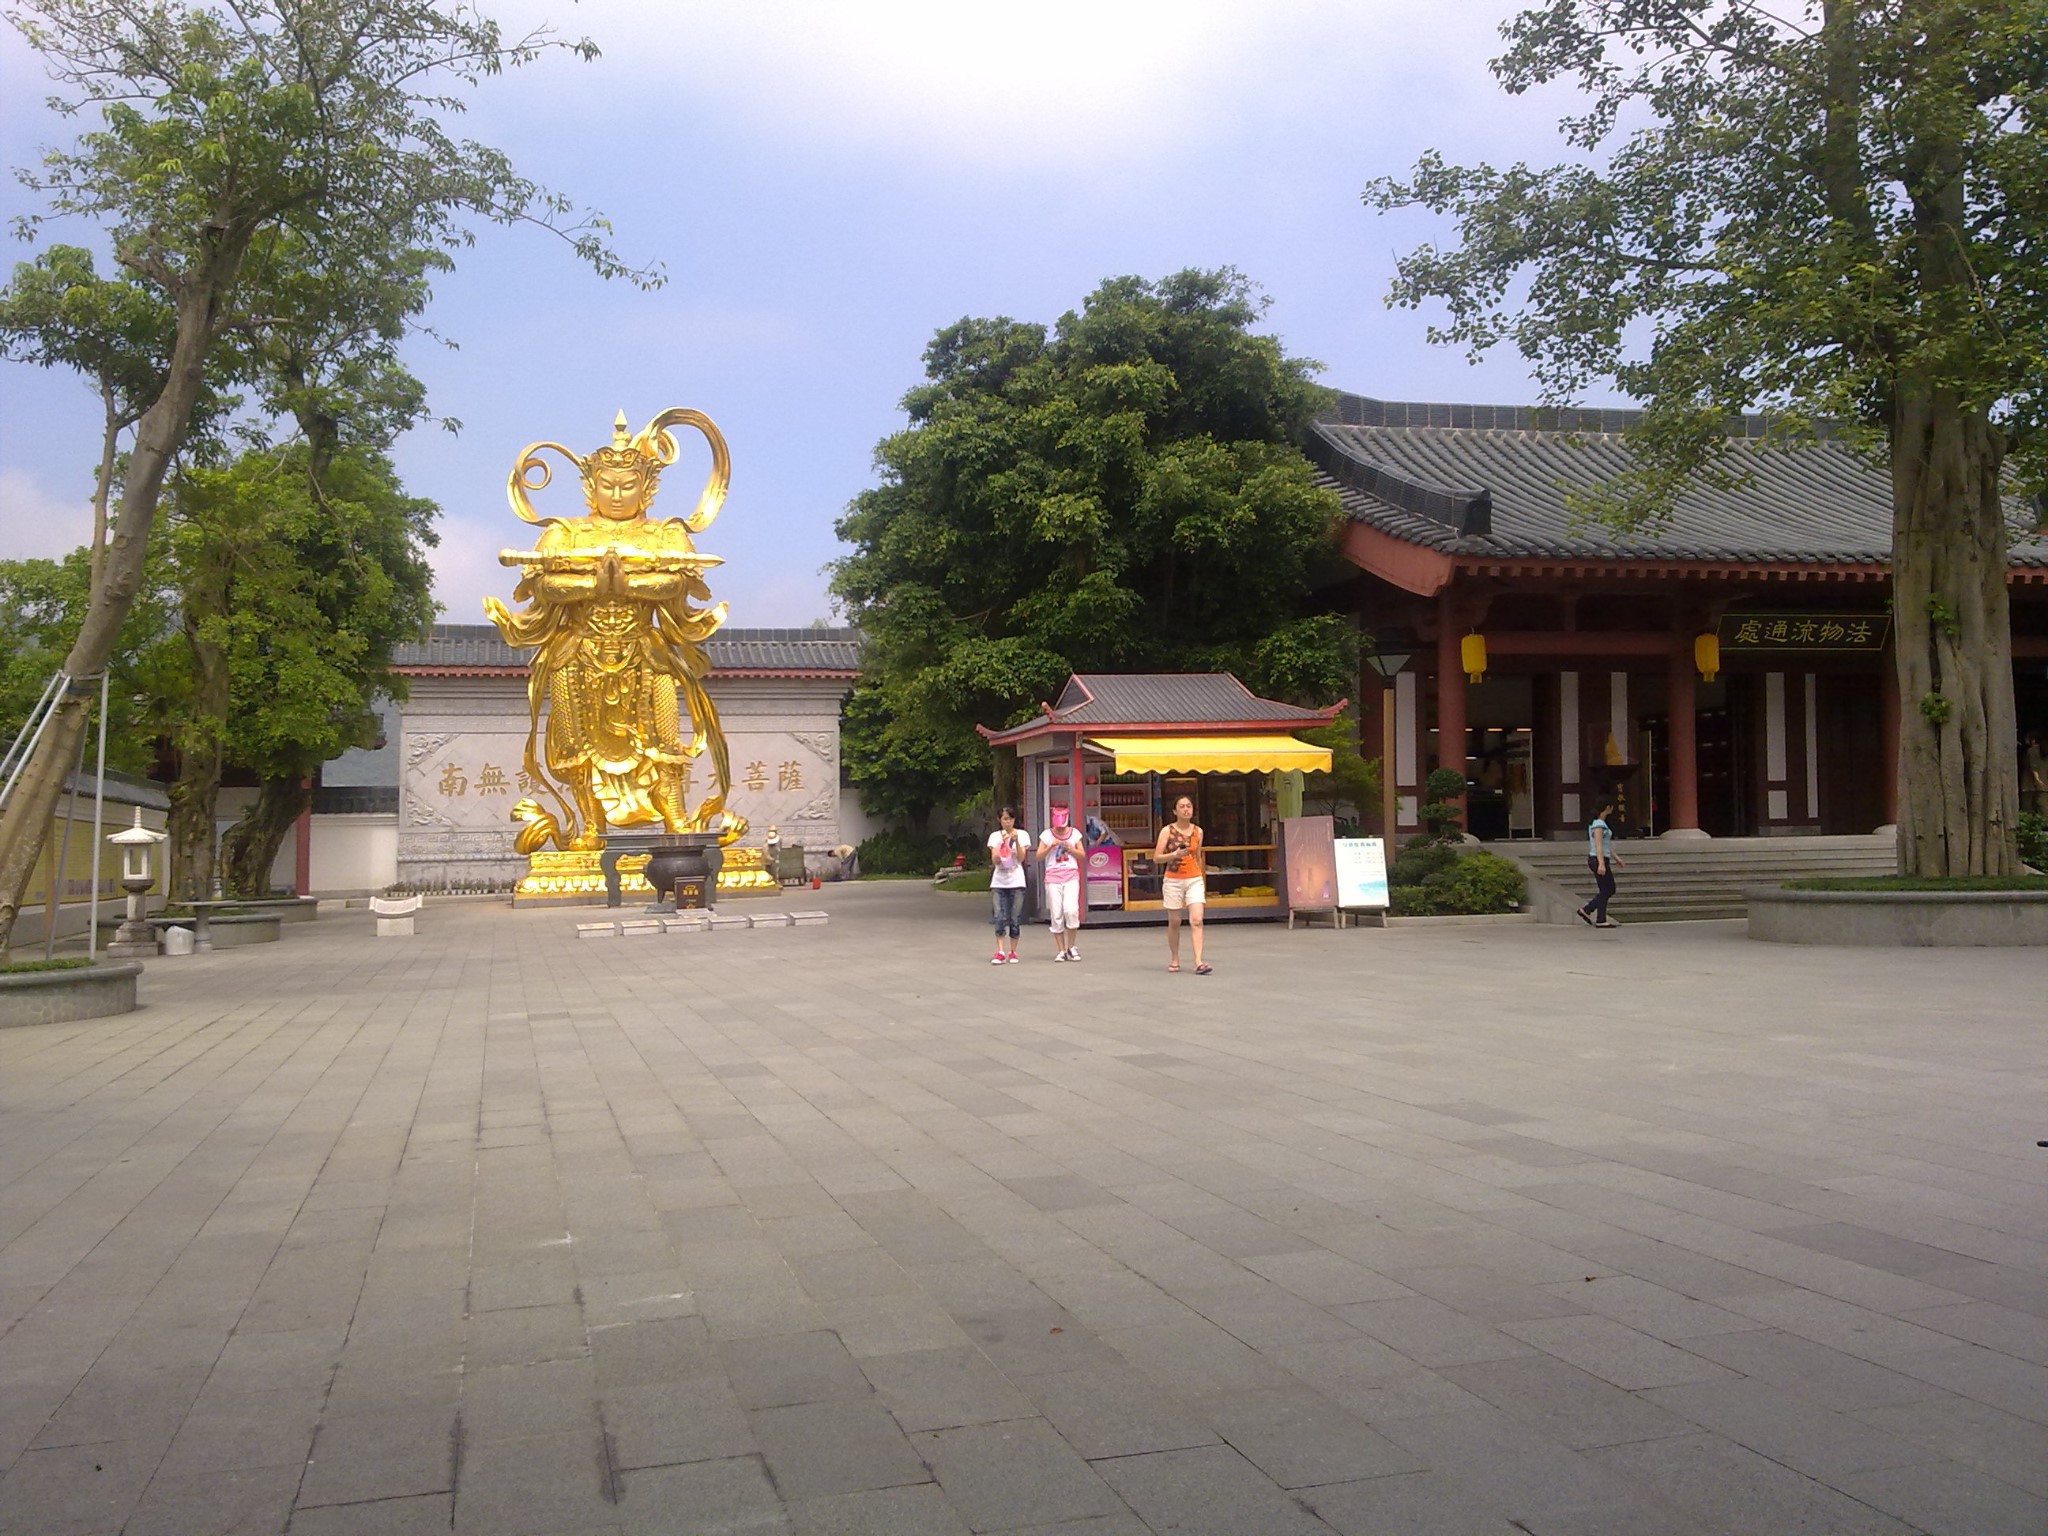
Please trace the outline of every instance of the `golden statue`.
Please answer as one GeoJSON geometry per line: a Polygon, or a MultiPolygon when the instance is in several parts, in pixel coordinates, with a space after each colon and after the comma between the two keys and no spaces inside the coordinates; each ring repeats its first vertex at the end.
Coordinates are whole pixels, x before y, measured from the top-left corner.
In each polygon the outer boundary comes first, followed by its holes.
{"type": "Polygon", "coordinates": [[[499,561],[522,572],[513,597],[528,606],[516,614],[492,597],[484,608],[508,645],[532,651],[524,773],[554,799],[559,816],[528,797],[513,810],[523,826],[514,845],[533,862],[520,894],[587,895],[597,879],[596,858],[610,828],[656,827],[669,832],[713,832],[728,846],[746,831],[746,822],[725,809],[732,782],[726,743],[702,680],[708,667],[703,644],[725,621],[726,605],[712,603],[702,572],[722,561],[696,551],[691,538],[715,519],[730,484],[730,454],[716,426],[698,411],[667,409],[631,437],[620,412],[610,445],[580,457],[554,442],[535,443],[521,452],[507,483],[514,513],[545,528],[534,549],[501,551],[499,561]],[[695,426],[711,445],[712,469],[694,511],[686,518],[651,520],[647,514],[662,472],[679,457],[671,426],[695,426]],[[589,515],[571,518],[540,517],[529,499],[552,479],[541,453],[552,450],[578,467],[589,515]],[[708,791],[691,807],[688,790],[704,757],[710,768],[708,791]],[[550,841],[562,854],[541,852],[550,841]]]}

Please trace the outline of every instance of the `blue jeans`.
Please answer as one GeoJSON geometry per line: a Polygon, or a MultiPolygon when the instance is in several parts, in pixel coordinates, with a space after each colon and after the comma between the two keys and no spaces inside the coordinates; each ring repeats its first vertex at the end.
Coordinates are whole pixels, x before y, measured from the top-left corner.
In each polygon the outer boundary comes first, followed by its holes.
{"type": "Polygon", "coordinates": [[[994,932],[998,940],[1007,934],[1014,944],[1019,935],[1026,888],[1018,887],[992,887],[994,932]]]}

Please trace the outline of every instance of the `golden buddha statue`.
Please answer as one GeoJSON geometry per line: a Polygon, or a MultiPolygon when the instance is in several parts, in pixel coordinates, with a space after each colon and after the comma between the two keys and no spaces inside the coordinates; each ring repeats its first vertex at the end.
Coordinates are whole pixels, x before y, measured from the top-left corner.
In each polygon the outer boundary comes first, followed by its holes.
{"type": "Polygon", "coordinates": [[[547,842],[579,859],[554,858],[557,893],[586,887],[609,828],[657,826],[668,832],[716,832],[722,845],[737,841],[747,824],[725,809],[731,785],[727,746],[702,680],[709,666],[702,646],[727,617],[724,603],[712,605],[703,572],[722,561],[696,551],[691,539],[716,517],[729,486],[729,451],[714,423],[696,411],[671,408],[631,437],[621,412],[610,445],[580,457],[554,442],[535,443],[520,454],[507,483],[514,513],[545,528],[534,549],[501,551],[499,563],[521,570],[513,598],[528,605],[517,614],[492,597],[484,608],[508,645],[535,652],[529,674],[529,730],[523,763],[529,786],[547,790],[560,815],[527,797],[513,811],[524,824],[515,846],[538,861],[547,842]],[[711,445],[713,467],[692,515],[652,521],[648,515],[662,470],[676,462],[675,424],[696,427],[711,445]],[[552,478],[541,453],[552,450],[579,469],[589,515],[572,518],[540,517],[529,499],[552,478]],[[709,790],[692,808],[688,795],[699,758],[709,758],[709,790]]]}

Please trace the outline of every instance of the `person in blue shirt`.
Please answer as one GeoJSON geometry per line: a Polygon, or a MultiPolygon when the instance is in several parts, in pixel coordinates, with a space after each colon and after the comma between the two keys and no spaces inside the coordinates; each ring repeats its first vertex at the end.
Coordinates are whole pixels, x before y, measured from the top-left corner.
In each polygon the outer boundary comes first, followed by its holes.
{"type": "Polygon", "coordinates": [[[1613,851],[1613,831],[1607,819],[1615,813],[1617,807],[1610,802],[1603,804],[1588,828],[1588,866],[1595,878],[1596,894],[1575,913],[1582,921],[1599,928],[1617,928],[1621,925],[1608,915],[1607,907],[1617,888],[1613,871],[1626,865],[1613,851]]]}

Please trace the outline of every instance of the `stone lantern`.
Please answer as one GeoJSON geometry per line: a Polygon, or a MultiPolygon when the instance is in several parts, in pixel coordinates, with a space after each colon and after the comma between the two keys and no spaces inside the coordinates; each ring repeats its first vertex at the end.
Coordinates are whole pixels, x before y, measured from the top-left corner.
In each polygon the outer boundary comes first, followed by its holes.
{"type": "Polygon", "coordinates": [[[108,836],[107,841],[121,850],[122,861],[121,886],[128,894],[128,915],[105,952],[114,957],[131,957],[156,954],[155,930],[145,920],[144,903],[155,879],[151,866],[154,846],[168,840],[168,835],[142,826],[142,811],[137,807],[133,826],[108,836]]]}

